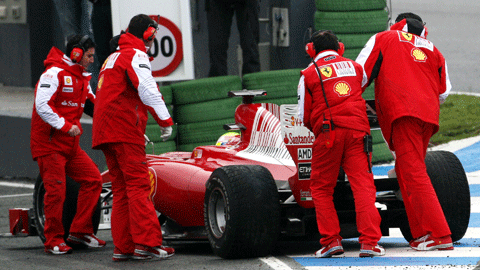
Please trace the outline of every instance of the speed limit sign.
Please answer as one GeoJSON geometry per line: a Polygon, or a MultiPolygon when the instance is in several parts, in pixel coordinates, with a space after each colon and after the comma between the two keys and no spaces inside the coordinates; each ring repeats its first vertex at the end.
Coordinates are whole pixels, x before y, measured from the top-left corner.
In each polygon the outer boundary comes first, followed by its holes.
{"type": "Polygon", "coordinates": [[[152,75],[155,77],[162,77],[170,74],[176,69],[181,62],[183,58],[182,35],[178,27],[167,18],[156,15],[150,15],[150,17],[158,23],[158,27],[157,34],[152,47],[150,50],[150,55],[155,59],[151,62],[152,68],[152,75]]]}

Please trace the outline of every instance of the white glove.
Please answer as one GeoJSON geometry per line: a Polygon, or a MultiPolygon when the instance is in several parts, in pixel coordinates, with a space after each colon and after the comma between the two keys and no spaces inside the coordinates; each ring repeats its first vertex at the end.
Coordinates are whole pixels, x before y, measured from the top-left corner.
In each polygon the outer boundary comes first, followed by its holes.
{"type": "Polygon", "coordinates": [[[168,139],[172,134],[173,129],[172,126],[167,126],[169,127],[160,127],[162,134],[160,138],[164,141],[167,141],[168,139]]]}

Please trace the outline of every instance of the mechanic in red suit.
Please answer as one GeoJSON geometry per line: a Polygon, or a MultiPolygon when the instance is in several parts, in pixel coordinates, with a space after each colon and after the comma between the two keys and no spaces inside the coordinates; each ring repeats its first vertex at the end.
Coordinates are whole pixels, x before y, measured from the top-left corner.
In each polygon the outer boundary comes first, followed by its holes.
{"type": "Polygon", "coordinates": [[[443,212],[426,170],[425,160],[427,148],[431,136],[439,130],[439,105],[443,103],[451,89],[446,62],[439,50],[431,42],[426,39],[427,31],[422,20],[418,15],[411,13],[401,13],[396,19],[396,23],[388,30],[372,36],[356,59],[364,68],[368,81],[362,86],[366,87],[375,79],[375,95],[378,117],[383,136],[396,157],[395,169],[400,186],[412,235],[415,239],[410,242],[410,246],[415,250],[453,249],[451,233],[443,212]]]}
{"type": "Polygon", "coordinates": [[[91,247],[105,247],[105,241],[98,239],[93,233],[92,216],[97,204],[102,188],[100,172],[92,160],[79,146],[79,140],[83,131],[81,127],[80,121],[87,98],[94,103],[95,97],[89,84],[91,76],[85,69],[94,61],[95,45],[88,36],[76,35],[69,38],[66,48],[66,55],[54,46],[50,51],[44,63],[46,70],[41,76],[35,88],[35,97],[31,125],[31,151],[33,158],[38,164],[45,189],[44,206],[45,221],[44,232],[46,240],[44,244],[46,253],[61,254],[71,253],[72,249],[64,242],[64,230],[62,219],[66,188],[66,179],[67,175],[80,184],[80,189],[78,194],[77,211],[70,228],[70,234],[66,241],[77,244],[81,243],[91,247]]]}
{"type": "Polygon", "coordinates": [[[97,90],[97,100],[95,105],[93,127],[93,148],[102,150],[105,156],[112,183],[113,201],[111,221],[111,231],[115,247],[113,257],[114,261],[133,259],[167,258],[174,254],[174,249],[162,246],[162,234],[158,218],[152,202],[149,198],[151,182],[147,165],[144,136],[148,117],[147,109],[160,126],[163,140],[167,140],[171,136],[173,123],[162,96],[152,75],[151,66],[147,52],[153,44],[158,25],[148,16],[143,14],[135,15],[130,21],[127,32],[116,37],[112,40],[118,42],[117,50],[108,57],[101,70],[97,90]]]}
{"type": "Polygon", "coordinates": [[[305,126],[313,132],[316,138],[313,147],[311,182],[310,187],[316,210],[318,228],[322,237],[320,241],[322,248],[315,253],[316,257],[326,258],[344,253],[341,241],[339,221],[333,201],[333,195],[341,166],[344,170],[351,185],[355,201],[357,227],[360,234],[359,242],[361,242],[360,257],[381,256],[385,254],[384,248],[377,244],[381,236],[380,226],[381,218],[375,205],[376,195],[376,189],[370,167],[370,156],[365,152],[364,143],[365,136],[370,134],[370,128],[366,112],[366,104],[362,96],[363,69],[360,65],[349,59],[342,57],[343,51],[343,46],[332,32],[328,31],[316,31],[311,38],[311,42],[307,46],[307,53],[314,59],[310,65],[302,71],[298,87],[299,102],[298,100],[299,116],[305,126]]]}

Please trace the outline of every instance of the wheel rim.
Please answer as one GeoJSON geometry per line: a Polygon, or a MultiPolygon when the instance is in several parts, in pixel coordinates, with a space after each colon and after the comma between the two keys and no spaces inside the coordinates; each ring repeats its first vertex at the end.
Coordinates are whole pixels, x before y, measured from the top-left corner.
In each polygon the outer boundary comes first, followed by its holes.
{"type": "Polygon", "coordinates": [[[211,193],[209,199],[208,209],[209,223],[211,230],[213,234],[216,238],[221,238],[226,230],[226,210],[225,195],[223,191],[219,188],[215,188],[211,193]]]}
{"type": "Polygon", "coordinates": [[[37,206],[36,212],[38,213],[38,222],[40,223],[41,227],[36,229],[41,229],[43,232],[45,221],[44,206],[44,202],[45,190],[42,182],[39,188],[39,191],[36,198],[37,202],[38,202],[36,206],[37,206]]]}

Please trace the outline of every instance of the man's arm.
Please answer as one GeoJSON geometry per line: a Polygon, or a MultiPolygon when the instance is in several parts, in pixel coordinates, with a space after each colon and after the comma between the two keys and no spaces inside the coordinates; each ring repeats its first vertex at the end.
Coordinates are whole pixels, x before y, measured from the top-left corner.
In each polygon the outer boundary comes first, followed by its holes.
{"type": "Polygon", "coordinates": [[[377,34],[372,36],[361,51],[357,57],[355,61],[361,65],[364,71],[363,74],[362,85],[363,90],[370,85],[373,80],[377,77],[381,65],[382,59],[381,52],[376,46],[376,40],[377,34]]]}
{"type": "Polygon", "coordinates": [[[59,84],[58,73],[62,70],[58,68],[50,68],[41,76],[39,81],[37,85],[35,101],[35,109],[38,115],[47,123],[53,127],[64,132],[69,132],[72,127],[72,123],[69,122],[57,112],[57,110],[54,105],[54,101],[57,91],[59,84]]]}

